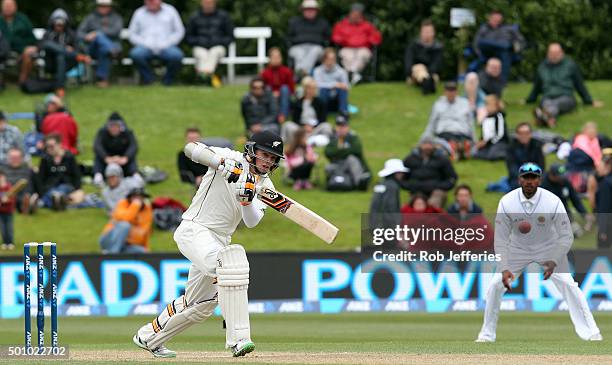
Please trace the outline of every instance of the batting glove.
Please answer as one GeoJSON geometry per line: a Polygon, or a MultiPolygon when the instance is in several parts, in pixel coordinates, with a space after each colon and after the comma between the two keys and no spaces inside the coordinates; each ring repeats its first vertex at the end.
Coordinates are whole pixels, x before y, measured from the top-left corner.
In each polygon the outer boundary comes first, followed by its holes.
{"type": "Polygon", "coordinates": [[[224,179],[230,183],[236,183],[239,179],[244,170],[242,165],[240,162],[230,159],[224,159],[219,165],[218,170],[221,174],[224,179]]]}
{"type": "Polygon", "coordinates": [[[243,173],[240,177],[236,185],[236,195],[238,202],[243,205],[249,205],[253,200],[255,196],[256,190],[255,181],[255,177],[250,173],[243,173]]]}

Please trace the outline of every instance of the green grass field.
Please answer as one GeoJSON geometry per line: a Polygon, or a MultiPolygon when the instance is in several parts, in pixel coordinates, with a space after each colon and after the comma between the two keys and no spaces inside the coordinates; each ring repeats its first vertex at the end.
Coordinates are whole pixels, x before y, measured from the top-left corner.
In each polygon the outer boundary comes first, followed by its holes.
{"type": "MultiPolygon", "coordinates": [[[[575,334],[567,313],[544,314],[524,313],[502,313],[498,331],[498,341],[493,344],[477,344],[473,342],[480,328],[482,317],[479,313],[427,314],[386,314],[299,315],[252,315],[252,335],[257,347],[257,351],[238,362],[242,364],[254,362],[321,363],[430,363],[424,360],[439,361],[450,357],[454,363],[485,363],[494,358],[496,363],[505,363],[510,360],[520,363],[521,355],[530,355],[530,363],[556,362],[565,364],[568,359],[577,359],[576,364],[612,362],[612,348],[607,340],[597,343],[581,341],[575,334]]],[[[135,347],[131,342],[131,337],[136,329],[150,318],[144,317],[124,318],[59,318],[60,345],[68,345],[76,362],[103,363],[118,361],[132,363],[152,360],[148,353],[135,347]]],[[[176,359],[182,363],[201,362],[214,363],[232,361],[229,352],[223,352],[224,336],[219,317],[215,317],[193,327],[171,341],[167,346],[179,353],[176,359]]],[[[23,340],[23,320],[3,320],[0,344],[21,344],[23,340]]],[[[596,314],[596,319],[604,336],[612,332],[612,314],[596,314]]]]}
{"type": "MultiPolygon", "coordinates": [[[[193,191],[191,187],[179,182],[175,164],[177,151],[182,148],[184,127],[198,125],[206,136],[221,136],[237,142],[244,130],[239,110],[239,99],[246,89],[245,85],[225,86],[219,90],[195,86],[159,87],[116,86],[103,90],[89,86],[69,90],[68,103],[80,126],[80,160],[91,160],[93,137],[108,115],[115,110],[119,111],[137,134],[140,146],[139,159],[140,165],[154,165],[168,172],[171,178],[161,184],[148,187],[154,195],[173,196],[188,204],[193,191]]],[[[352,125],[362,137],[368,161],[374,173],[379,171],[386,159],[394,157],[403,158],[415,144],[423,130],[435,96],[424,97],[414,88],[407,88],[403,83],[362,84],[352,91],[350,101],[360,108],[360,113],[353,118],[352,125]]],[[[292,193],[290,187],[279,187],[291,196],[336,224],[342,230],[334,246],[327,246],[279,215],[270,212],[262,224],[251,230],[241,229],[234,235],[234,241],[246,244],[249,250],[349,250],[359,246],[360,214],[368,211],[370,192],[328,193],[318,189],[313,191],[292,193]]],[[[98,236],[107,219],[102,210],[81,210],[62,213],[43,211],[32,217],[18,216],[16,220],[16,242],[53,240],[60,243],[60,252],[98,252],[98,236]]],[[[566,137],[580,130],[582,123],[588,120],[598,121],[601,131],[612,136],[612,82],[597,81],[587,83],[594,98],[604,101],[606,107],[598,109],[579,107],[578,111],[562,118],[556,131],[566,137]]],[[[455,164],[461,182],[470,184],[474,188],[476,201],[482,205],[486,212],[494,212],[500,194],[484,194],[485,185],[506,173],[503,162],[494,163],[469,161],[455,164]]],[[[519,103],[529,92],[530,84],[510,85],[505,95],[509,122],[512,127],[521,121],[531,120],[531,106],[519,103]]],[[[42,100],[42,96],[26,96],[13,87],[0,95],[0,109],[10,112],[32,111],[35,103],[42,100]]],[[[152,250],[157,251],[175,251],[170,233],[156,231],[152,238],[152,250]]],[[[594,247],[594,238],[590,236],[578,242],[574,247],[594,247]]],[[[31,128],[27,121],[18,121],[24,131],[31,128]]],[[[277,186],[281,183],[276,175],[277,186]]]]}

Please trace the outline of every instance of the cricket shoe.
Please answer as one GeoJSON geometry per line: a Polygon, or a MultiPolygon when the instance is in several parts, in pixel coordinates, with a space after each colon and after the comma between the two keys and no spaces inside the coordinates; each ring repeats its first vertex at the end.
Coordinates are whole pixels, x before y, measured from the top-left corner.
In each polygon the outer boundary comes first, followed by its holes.
{"type": "Polygon", "coordinates": [[[172,358],[176,357],[176,352],[168,349],[164,345],[160,346],[155,349],[149,349],[145,342],[141,340],[137,334],[133,338],[134,344],[142,349],[149,351],[154,357],[161,358],[172,358]]]}
{"type": "Polygon", "coordinates": [[[589,338],[589,341],[603,341],[603,335],[602,337],[601,333],[598,333],[594,335],[589,338]]]}
{"type": "Polygon", "coordinates": [[[239,341],[238,342],[238,343],[232,347],[231,348],[233,356],[234,357],[239,357],[244,356],[249,353],[254,351],[255,350],[255,346],[253,342],[249,340],[244,339],[239,341]]]}
{"type": "Polygon", "coordinates": [[[483,337],[479,336],[475,341],[477,343],[494,343],[495,341],[495,339],[487,338],[488,337],[483,337]]]}

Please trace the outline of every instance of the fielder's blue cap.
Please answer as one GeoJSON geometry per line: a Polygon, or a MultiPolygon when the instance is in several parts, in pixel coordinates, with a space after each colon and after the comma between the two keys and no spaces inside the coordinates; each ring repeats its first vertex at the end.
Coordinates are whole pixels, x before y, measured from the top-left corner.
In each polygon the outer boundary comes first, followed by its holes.
{"type": "Polygon", "coordinates": [[[540,176],[542,175],[542,168],[538,165],[532,162],[527,162],[520,166],[518,172],[518,176],[522,176],[530,174],[540,176]]]}

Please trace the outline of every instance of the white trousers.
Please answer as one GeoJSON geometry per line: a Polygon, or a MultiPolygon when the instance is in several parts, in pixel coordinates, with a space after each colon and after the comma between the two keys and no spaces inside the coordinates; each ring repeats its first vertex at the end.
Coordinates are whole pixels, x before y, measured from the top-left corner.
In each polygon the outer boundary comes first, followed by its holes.
{"type": "Polygon", "coordinates": [[[180,251],[192,264],[190,268],[184,294],[167,305],[161,313],[150,322],[141,327],[138,332],[140,339],[144,341],[150,349],[154,349],[164,344],[169,340],[192,325],[203,321],[213,314],[218,302],[216,279],[217,256],[220,249],[229,243],[229,237],[221,236],[196,223],[183,220],[175,232],[174,237],[180,251]]]}
{"type": "MultiPolygon", "coordinates": [[[[553,273],[549,279],[553,282],[567,304],[570,316],[577,334],[582,340],[587,340],[594,335],[600,333],[589,307],[585,296],[574,280],[571,274],[566,270],[567,266],[567,259],[556,268],[559,272],[553,273]]],[[[496,340],[496,331],[501,303],[503,294],[507,291],[502,282],[502,273],[495,273],[491,281],[486,296],[486,304],[483,324],[478,338],[492,340],[496,340]]],[[[523,261],[519,263],[510,263],[511,270],[516,279],[531,262],[523,261]]]]}
{"type": "Polygon", "coordinates": [[[217,66],[221,59],[226,55],[226,51],[225,47],[221,46],[215,46],[208,49],[201,47],[197,46],[193,48],[193,55],[196,60],[195,68],[198,73],[211,74],[215,72],[217,66]]]}
{"type": "Polygon", "coordinates": [[[355,72],[360,73],[365,67],[370,60],[372,56],[372,51],[368,48],[364,47],[356,48],[352,48],[346,47],[341,49],[339,53],[341,60],[343,66],[347,72],[355,72]]]}

